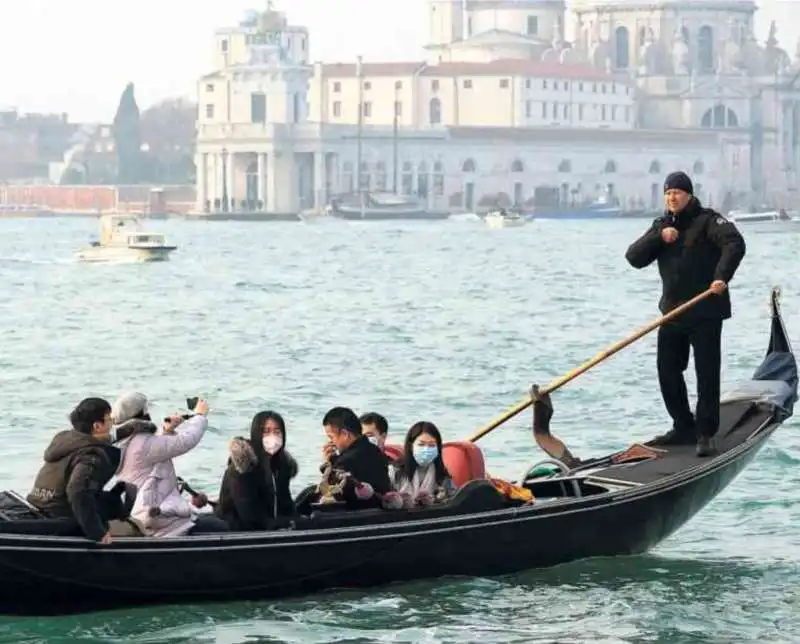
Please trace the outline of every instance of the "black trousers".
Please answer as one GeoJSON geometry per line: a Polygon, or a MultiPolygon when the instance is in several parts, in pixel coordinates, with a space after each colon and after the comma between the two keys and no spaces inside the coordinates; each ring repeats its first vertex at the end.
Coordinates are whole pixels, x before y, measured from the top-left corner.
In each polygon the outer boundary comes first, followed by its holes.
{"type": "Polygon", "coordinates": [[[722,319],[707,319],[660,327],[658,334],[657,363],[660,388],[666,408],[673,421],[675,429],[681,432],[695,433],[699,436],[714,436],[719,429],[722,319]],[[697,382],[697,403],[695,416],[690,410],[684,373],[688,366],[690,346],[693,352],[697,382]]]}

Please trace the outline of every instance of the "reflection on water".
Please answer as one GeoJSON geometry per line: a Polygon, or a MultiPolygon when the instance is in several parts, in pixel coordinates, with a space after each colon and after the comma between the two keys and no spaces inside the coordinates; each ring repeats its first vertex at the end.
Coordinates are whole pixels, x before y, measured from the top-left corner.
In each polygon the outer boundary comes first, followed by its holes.
{"type": "Polygon", "coordinates": [[[0,627],[3,642],[56,642],[157,644],[285,642],[289,643],[364,642],[614,642],[751,641],[790,642],[790,633],[800,633],[800,617],[797,588],[787,592],[781,581],[797,572],[796,566],[760,565],[746,561],[703,561],[646,556],[591,560],[495,579],[444,579],[385,587],[370,593],[345,591],[280,602],[247,602],[147,608],[45,620],[13,620],[0,627]],[[713,632],[715,640],[690,639],[713,632]]]}

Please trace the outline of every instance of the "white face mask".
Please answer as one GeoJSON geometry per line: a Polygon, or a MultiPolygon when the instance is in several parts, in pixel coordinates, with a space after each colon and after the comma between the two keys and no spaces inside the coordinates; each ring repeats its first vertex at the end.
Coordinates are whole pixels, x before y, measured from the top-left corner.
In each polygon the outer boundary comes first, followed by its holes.
{"type": "Polygon", "coordinates": [[[262,440],[262,445],[266,453],[271,456],[278,452],[283,445],[283,439],[279,436],[274,434],[270,434],[263,437],[262,440]]]}

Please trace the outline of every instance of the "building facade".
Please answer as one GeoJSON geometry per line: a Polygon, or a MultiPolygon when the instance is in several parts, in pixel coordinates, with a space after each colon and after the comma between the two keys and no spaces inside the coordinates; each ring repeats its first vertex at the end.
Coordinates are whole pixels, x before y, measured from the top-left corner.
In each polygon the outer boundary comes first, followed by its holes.
{"type": "Polygon", "coordinates": [[[198,211],[238,210],[283,213],[325,204],[335,194],[363,188],[419,195],[431,209],[475,209],[500,200],[529,205],[568,205],[608,195],[630,208],[659,207],[663,174],[679,167],[695,176],[701,198],[720,208],[749,196],[786,202],[795,194],[800,153],[800,92],[794,88],[800,68],[778,45],[774,27],[766,44],[758,45],[751,34],[755,4],[748,0],[700,0],[690,3],[581,0],[573,4],[575,43],[565,42],[566,7],[559,0],[429,0],[429,41],[422,60],[413,62],[313,64],[309,61],[309,33],[276,11],[250,12],[236,28],[220,30],[216,36],[217,70],[200,80],[197,155],[198,211]]]}

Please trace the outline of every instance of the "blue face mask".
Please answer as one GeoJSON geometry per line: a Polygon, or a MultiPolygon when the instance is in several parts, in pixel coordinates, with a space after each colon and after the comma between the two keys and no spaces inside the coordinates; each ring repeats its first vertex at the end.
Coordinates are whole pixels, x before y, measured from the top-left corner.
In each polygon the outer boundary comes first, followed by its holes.
{"type": "Polygon", "coordinates": [[[413,447],[413,457],[419,466],[423,467],[433,462],[439,454],[438,448],[434,446],[427,446],[416,444],[413,447]]]}

